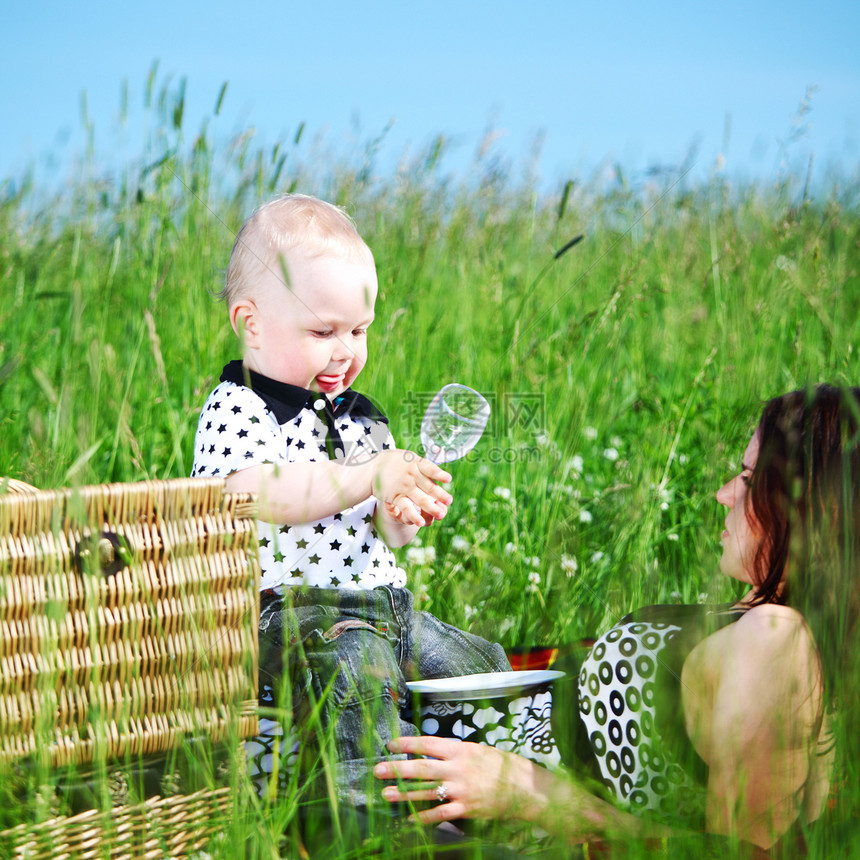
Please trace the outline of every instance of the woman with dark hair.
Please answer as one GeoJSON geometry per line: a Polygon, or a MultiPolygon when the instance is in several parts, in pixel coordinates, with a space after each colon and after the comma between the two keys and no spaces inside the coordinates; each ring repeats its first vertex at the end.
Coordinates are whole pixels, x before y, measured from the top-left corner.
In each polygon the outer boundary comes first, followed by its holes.
{"type": "MultiPolygon", "coordinates": [[[[565,746],[576,754],[569,773],[553,773],[521,757],[486,746],[433,737],[399,738],[390,744],[391,751],[429,757],[379,763],[375,775],[404,782],[382,789],[386,801],[434,802],[415,816],[426,823],[472,818],[530,821],[570,843],[615,837],[666,837],[690,829],[732,837],[762,849],[791,844],[823,811],[834,776],[834,723],[857,712],[857,623],[860,598],[860,388],[819,387],[792,392],[767,403],[743,457],[741,471],[717,491],[717,500],[728,509],[722,539],[721,572],[750,586],[736,604],[717,606],[652,606],[633,612],[600,637],[573,676],[574,711],[564,709],[563,689],[554,704],[554,726],[559,730],[559,717],[574,729],[565,746]]],[[[852,732],[839,732],[851,745],[852,732]]]]}

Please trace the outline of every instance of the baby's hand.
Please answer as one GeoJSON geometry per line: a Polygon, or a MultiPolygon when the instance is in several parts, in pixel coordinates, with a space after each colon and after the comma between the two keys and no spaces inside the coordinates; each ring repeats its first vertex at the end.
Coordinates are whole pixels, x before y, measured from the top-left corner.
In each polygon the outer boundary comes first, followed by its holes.
{"type": "Polygon", "coordinates": [[[381,509],[384,517],[398,524],[403,525],[429,526],[437,519],[441,519],[445,514],[446,510],[440,514],[434,515],[426,514],[406,496],[400,495],[392,503],[382,502],[381,509]]]}
{"type": "Polygon", "coordinates": [[[412,525],[426,525],[444,517],[453,497],[436,482],[450,483],[451,476],[435,464],[410,451],[400,450],[391,450],[382,453],[375,458],[376,466],[372,482],[373,493],[382,502],[384,514],[398,523],[412,525]]]}

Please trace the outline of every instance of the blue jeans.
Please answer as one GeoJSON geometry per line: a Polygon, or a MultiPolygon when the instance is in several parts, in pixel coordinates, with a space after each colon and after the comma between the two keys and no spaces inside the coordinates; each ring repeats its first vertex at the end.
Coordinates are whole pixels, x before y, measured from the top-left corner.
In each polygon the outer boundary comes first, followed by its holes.
{"type": "Polygon", "coordinates": [[[283,596],[264,591],[261,602],[260,632],[260,704],[281,709],[282,715],[291,717],[299,747],[298,755],[303,785],[335,784],[340,800],[363,805],[382,788],[369,772],[374,763],[388,754],[385,744],[395,736],[419,734],[410,719],[412,700],[405,681],[511,670],[503,648],[445,623],[428,613],[414,610],[411,591],[384,586],[371,590],[319,589],[298,590],[283,596]],[[325,771],[336,760],[338,772],[325,771]]]}

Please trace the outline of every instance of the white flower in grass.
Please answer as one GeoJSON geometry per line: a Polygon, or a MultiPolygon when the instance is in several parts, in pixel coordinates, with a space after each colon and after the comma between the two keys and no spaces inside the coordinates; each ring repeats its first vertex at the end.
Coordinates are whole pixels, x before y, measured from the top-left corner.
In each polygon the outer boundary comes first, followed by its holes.
{"type": "Polygon", "coordinates": [[[481,528],[476,530],[474,538],[474,545],[477,546],[484,544],[488,540],[489,536],[489,531],[485,528],[481,528]]]}
{"type": "Polygon", "coordinates": [[[409,563],[418,566],[426,566],[432,563],[436,558],[436,552],[435,547],[431,546],[426,547],[416,546],[410,546],[406,551],[406,558],[409,563]]]}
{"type": "Polygon", "coordinates": [[[618,436],[613,436],[610,440],[611,445],[617,448],[621,448],[623,445],[623,440],[618,436]]]}
{"type": "Polygon", "coordinates": [[[467,500],[467,504],[469,508],[474,509],[477,507],[477,499],[475,498],[470,498],[467,500]]]}
{"type": "Polygon", "coordinates": [[[688,456],[685,454],[680,454],[678,458],[678,460],[681,465],[685,465],[688,461],[688,456]]]}
{"type": "Polygon", "coordinates": [[[667,539],[671,541],[676,542],[679,540],[679,535],[676,533],[671,533],[667,535],[667,539]]]}
{"type": "Polygon", "coordinates": [[[517,549],[517,545],[512,542],[508,542],[504,548],[504,555],[511,555],[516,553],[517,549]]]}
{"type": "Polygon", "coordinates": [[[466,604],[464,607],[464,611],[465,619],[468,622],[477,614],[478,610],[474,607],[470,605],[466,604]]]}
{"type": "Polygon", "coordinates": [[[665,486],[652,484],[652,487],[656,492],[657,497],[660,501],[660,510],[664,511],[668,510],[672,495],[670,491],[665,486]]]}
{"type": "Polygon", "coordinates": [[[536,442],[539,446],[544,447],[550,444],[550,440],[549,436],[545,433],[540,433],[536,434],[535,439],[536,442]]]}
{"type": "Polygon", "coordinates": [[[471,549],[471,545],[467,539],[459,535],[455,535],[452,539],[451,545],[453,550],[460,552],[464,552],[471,549]]]}
{"type": "Polygon", "coordinates": [[[540,572],[535,571],[531,571],[528,575],[529,584],[527,590],[531,593],[538,593],[541,580],[540,572]]]}
{"type": "Polygon", "coordinates": [[[494,489],[494,495],[508,502],[511,498],[511,490],[508,488],[499,486],[494,489]]]}
{"type": "Polygon", "coordinates": [[[682,594],[678,591],[672,591],[670,594],[670,598],[674,601],[679,602],[682,600],[682,594]]]}
{"type": "Polygon", "coordinates": [[[579,475],[581,474],[584,466],[583,458],[580,454],[576,454],[567,461],[567,466],[574,474],[579,475]]]}
{"type": "Polygon", "coordinates": [[[579,518],[580,522],[586,524],[593,522],[593,516],[588,510],[584,509],[580,511],[579,518]]]}
{"type": "Polygon", "coordinates": [[[593,563],[596,563],[603,559],[604,555],[604,551],[597,551],[592,554],[590,561],[593,563]]]}
{"type": "Polygon", "coordinates": [[[535,567],[540,567],[541,563],[541,559],[537,556],[533,556],[528,559],[530,566],[535,567]]]}
{"type": "Polygon", "coordinates": [[[561,567],[568,577],[571,577],[575,575],[578,569],[578,563],[576,558],[572,556],[563,555],[561,559],[561,567]]]}
{"type": "Polygon", "coordinates": [[[583,429],[583,436],[588,440],[592,441],[596,439],[598,435],[598,431],[593,427],[590,426],[583,429]]]}
{"type": "Polygon", "coordinates": [[[605,458],[611,462],[617,461],[620,455],[618,450],[614,447],[609,447],[604,450],[603,454],[605,458]]]}
{"type": "Polygon", "coordinates": [[[702,592],[703,593],[699,593],[697,601],[700,605],[701,604],[705,603],[708,598],[708,596],[706,593],[702,592]]]}

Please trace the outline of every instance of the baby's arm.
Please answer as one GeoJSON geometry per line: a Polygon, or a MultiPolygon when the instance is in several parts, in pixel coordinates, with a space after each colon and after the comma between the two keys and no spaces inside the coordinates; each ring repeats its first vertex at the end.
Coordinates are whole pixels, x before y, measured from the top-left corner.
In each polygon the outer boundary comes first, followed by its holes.
{"type": "Polygon", "coordinates": [[[435,482],[450,482],[450,475],[432,463],[409,451],[392,449],[389,435],[383,450],[370,458],[300,462],[284,460],[284,438],[280,426],[259,397],[245,387],[222,385],[213,391],[202,411],[195,440],[195,458],[193,475],[203,477],[226,477],[227,491],[254,493],[259,499],[261,520],[273,523],[290,525],[316,521],[335,514],[375,496],[379,501],[376,518],[383,537],[394,547],[410,541],[417,527],[443,517],[452,497],[435,482]]]}
{"type": "Polygon", "coordinates": [[[436,482],[449,483],[451,476],[433,463],[409,451],[394,449],[379,453],[365,462],[358,464],[334,460],[303,463],[262,464],[238,471],[226,477],[227,492],[249,492],[258,495],[260,519],[272,523],[295,524],[319,520],[355,505],[375,495],[386,511],[376,516],[384,537],[396,546],[409,541],[418,526],[443,517],[453,497],[436,482]]]}

